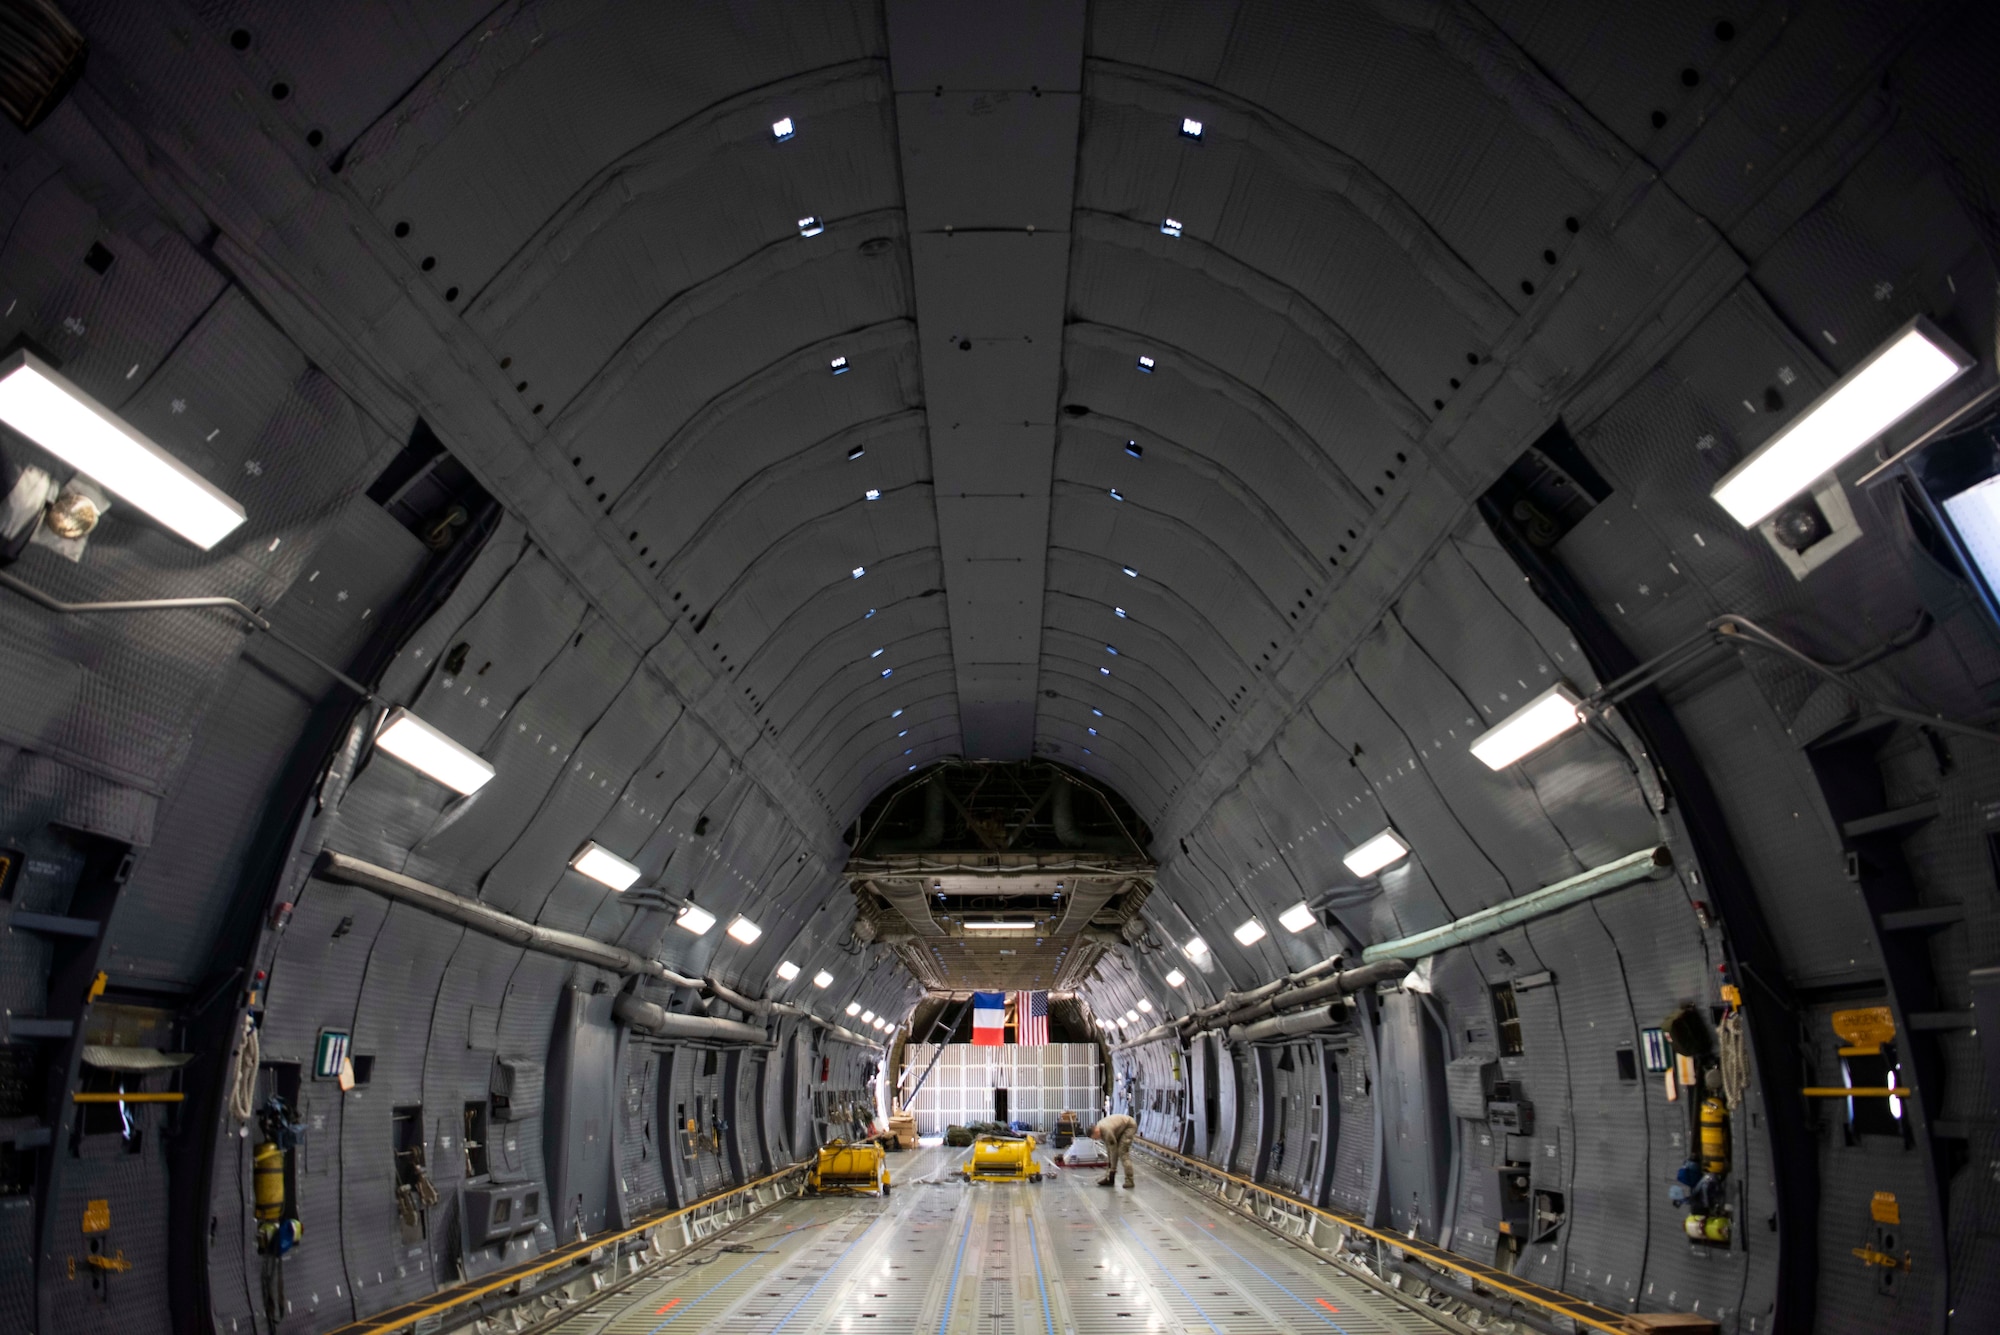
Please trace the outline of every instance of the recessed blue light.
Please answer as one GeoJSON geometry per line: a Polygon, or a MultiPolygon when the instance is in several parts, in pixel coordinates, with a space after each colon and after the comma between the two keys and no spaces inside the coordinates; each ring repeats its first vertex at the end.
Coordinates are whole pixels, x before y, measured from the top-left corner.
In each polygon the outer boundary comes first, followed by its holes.
{"type": "Polygon", "coordinates": [[[905,712],[903,708],[898,708],[893,710],[890,716],[892,719],[900,717],[905,712]]]}
{"type": "Polygon", "coordinates": [[[1092,706],[1092,715],[1098,717],[1103,717],[1103,710],[1092,706]]]}
{"type": "Polygon", "coordinates": [[[1202,121],[1196,119],[1184,117],[1181,122],[1180,135],[1184,137],[1195,140],[1200,140],[1204,133],[1204,125],[1202,121]]]}
{"type": "Polygon", "coordinates": [[[1163,234],[1173,238],[1179,238],[1182,234],[1182,223],[1170,217],[1163,220],[1159,228],[1163,234]]]}
{"type": "Polygon", "coordinates": [[[1149,355],[1139,355],[1136,368],[1143,373],[1152,373],[1156,367],[1155,359],[1149,355]]]}
{"type": "Polygon", "coordinates": [[[879,489],[869,488],[864,493],[864,499],[867,501],[875,501],[880,499],[881,493],[879,489]]]}
{"type": "Polygon", "coordinates": [[[861,578],[866,572],[865,566],[856,566],[851,572],[851,577],[855,579],[861,578]]]}
{"type": "Polygon", "coordinates": [[[1100,674],[1108,677],[1112,673],[1108,667],[1100,667],[1100,674]]]}
{"type": "Polygon", "coordinates": [[[832,358],[830,362],[830,369],[833,375],[840,375],[845,373],[850,369],[848,360],[844,355],[832,358]]]}
{"type": "Polygon", "coordinates": [[[905,729],[899,731],[897,735],[899,739],[906,736],[909,730],[905,729]]]}
{"type": "Polygon", "coordinates": [[[1117,617],[1123,619],[1128,618],[1128,614],[1127,610],[1121,607],[1114,607],[1114,611],[1117,617]]]}
{"type": "Polygon", "coordinates": [[[823,220],[816,216],[807,216],[798,220],[799,233],[801,237],[812,237],[821,234],[824,230],[823,220]]]}
{"type": "Polygon", "coordinates": [[[888,678],[893,674],[894,668],[885,668],[881,670],[880,676],[883,678],[888,678]]]}
{"type": "Polygon", "coordinates": [[[782,142],[794,137],[795,129],[793,120],[787,116],[772,123],[771,129],[775,140],[782,142]]]}
{"type": "Polygon", "coordinates": [[[1116,487],[1109,489],[1109,496],[1115,501],[1121,502],[1125,499],[1116,487]]]}
{"type": "Polygon", "coordinates": [[[1114,645],[1106,644],[1105,646],[1106,652],[1114,656],[1118,655],[1119,652],[1114,645]]]}
{"type": "Polygon", "coordinates": [[[872,618],[876,613],[877,609],[871,607],[864,615],[864,620],[872,618]]]}
{"type": "Polygon", "coordinates": [[[880,657],[885,651],[885,647],[878,647],[869,654],[870,659],[880,657]]]}
{"type": "Polygon", "coordinates": [[[850,448],[846,456],[849,461],[859,460],[865,453],[865,446],[857,445],[850,448]]]}
{"type": "Polygon", "coordinates": [[[1090,736],[1098,736],[1098,729],[1091,727],[1087,729],[1090,736]]]}
{"type": "Polygon", "coordinates": [[[1143,458],[1143,448],[1134,441],[1128,441],[1125,447],[1125,452],[1130,456],[1136,459],[1143,458]]]}
{"type": "Polygon", "coordinates": [[[1137,578],[1137,572],[1135,569],[1128,566],[1121,567],[1123,573],[1128,577],[1137,578]]]}

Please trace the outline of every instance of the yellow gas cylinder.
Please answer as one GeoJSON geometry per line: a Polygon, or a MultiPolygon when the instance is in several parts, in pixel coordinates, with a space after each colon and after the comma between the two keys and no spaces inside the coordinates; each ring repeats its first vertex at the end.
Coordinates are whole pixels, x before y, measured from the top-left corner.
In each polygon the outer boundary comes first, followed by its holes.
{"type": "Polygon", "coordinates": [[[282,1214],[284,1203],[284,1153],[274,1144],[268,1141],[258,1145],[254,1153],[253,1170],[255,1214],[260,1223],[275,1224],[282,1214]]]}
{"type": "Polygon", "coordinates": [[[1701,1161],[1704,1172],[1719,1175],[1729,1170],[1729,1135],[1726,1107],[1720,1099],[1709,1096],[1700,1105],[1699,1122],[1701,1161]]]}

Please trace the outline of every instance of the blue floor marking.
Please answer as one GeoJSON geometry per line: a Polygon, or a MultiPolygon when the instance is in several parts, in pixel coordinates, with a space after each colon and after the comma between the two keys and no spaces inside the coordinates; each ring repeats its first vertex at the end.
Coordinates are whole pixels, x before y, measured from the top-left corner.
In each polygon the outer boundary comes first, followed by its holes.
{"type": "Polygon", "coordinates": [[[1127,1218],[1124,1222],[1138,1244],[1159,1269],[1164,1273],[1182,1295],[1194,1308],[1211,1330],[1218,1335],[1222,1335],[1221,1329],[1181,1283],[1171,1270],[1156,1256],[1127,1218]]]}
{"type": "Polygon", "coordinates": [[[812,1296],[838,1269],[847,1256],[870,1232],[883,1215],[879,1213],[870,1219],[869,1223],[841,1253],[821,1276],[792,1307],[772,1330],[772,1335],[784,1329],[796,1313],[812,1296]]]}
{"type": "Polygon", "coordinates": [[[1027,1222],[1031,1256],[1034,1261],[1036,1276],[1041,1296],[1047,1335],[1055,1335],[1055,1330],[1034,1227],[1033,1217],[1029,1215],[1027,1222]]]}
{"type": "Polygon", "coordinates": [[[1343,1335],[1348,1335],[1344,1328],[1327,1317],[1322,1311],[1316,1310],[1313,1304],[1300,1297],[1241,1253],[1221,1240],[1218,1230],[1210,1228],[1208,1232],[1212,1240],[1243,1262],[1288,1296],[1343,1335]]]}
{"type": "Polygon", "coordinates": [[[965,1247],[973,1227],[974,1198],[966,1196],[968,1216],[965,1229],[962,1234],[947,1295],[947,1299],[938,1329],[939,1335],[944,1335],[949,1325],[960,1275],[965,1247]]]}

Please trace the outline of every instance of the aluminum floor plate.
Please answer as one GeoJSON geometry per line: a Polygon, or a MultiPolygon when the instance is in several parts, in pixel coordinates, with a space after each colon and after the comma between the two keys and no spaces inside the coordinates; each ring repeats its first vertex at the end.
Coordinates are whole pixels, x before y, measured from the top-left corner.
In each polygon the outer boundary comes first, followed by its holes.
{"type": "Polygon", "coordinates": [[[1162,1332],[1202,1335],[1276,1335],[1330,1331],[1350,1335],[1435,1335],[1441,1328],[1189,1189],[1141,1168],[1135,1191],[1096,1189],[1096,1171],[1048,1169],[1044,1183],[964,1183],[958,1171],[967,1151],[928,1147],[889,1161],[897,1185],[888,1198],[801,1199],[778,1206],[749,1225],[559,1325],[561,1335],[868,1335],[1102,1335],[1162,1332]]]}

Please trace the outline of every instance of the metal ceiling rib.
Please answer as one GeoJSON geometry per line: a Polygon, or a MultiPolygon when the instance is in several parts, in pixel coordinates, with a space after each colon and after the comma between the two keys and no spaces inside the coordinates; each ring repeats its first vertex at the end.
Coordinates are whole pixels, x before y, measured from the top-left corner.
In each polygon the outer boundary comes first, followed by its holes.
{"type": "Polygon", "coordinates": [[[965,753],[973,757],[1024,759],[1033,748],[1057,401],[1062,371],[1062,334],[1068,279],[1073,172],[1081,101],[1084,7],[1080,0],[1009,0],[1005,3],[895,1],[888,6],[889,49],[908,215],[938,520],[965,753]]]}

